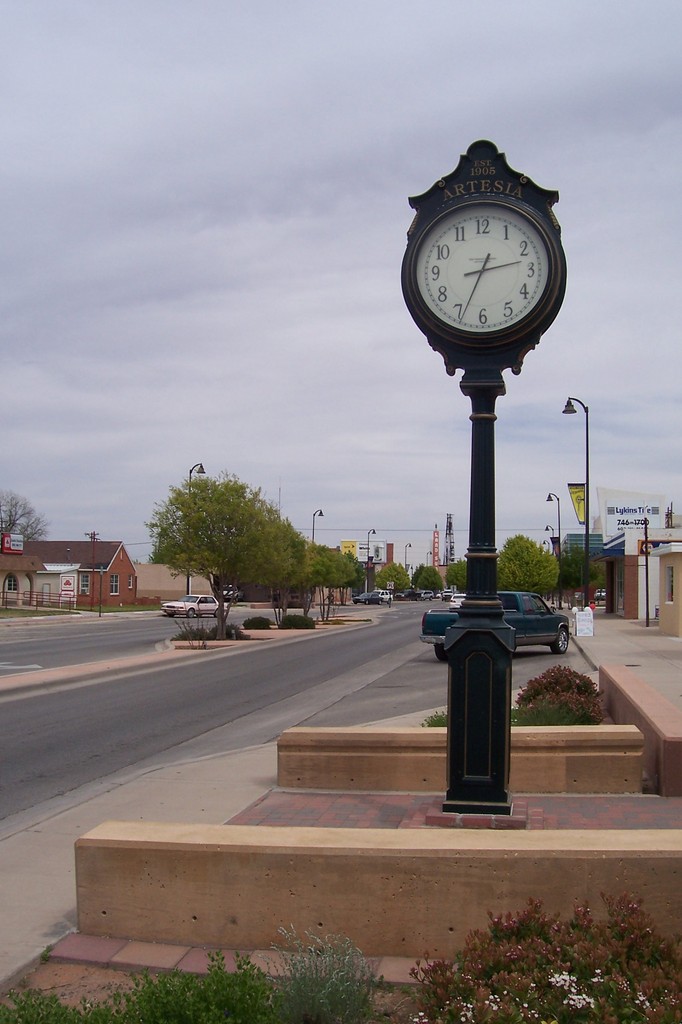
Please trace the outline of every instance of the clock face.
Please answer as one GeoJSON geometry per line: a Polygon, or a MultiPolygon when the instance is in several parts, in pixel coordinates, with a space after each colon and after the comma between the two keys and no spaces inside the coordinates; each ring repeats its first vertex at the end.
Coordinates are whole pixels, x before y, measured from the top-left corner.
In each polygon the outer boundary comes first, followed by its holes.
{"type": "Polygon", "coordinates": [[[551,256],[542,231],[528,215],[502,202],[465,204],[445,214],[430,227],[418,247],[414,264],[416,281],[421,299],[431,314],[454,330],[483,339],[517,326],[536,310],[547,290],[551,275],[551,256]]]}

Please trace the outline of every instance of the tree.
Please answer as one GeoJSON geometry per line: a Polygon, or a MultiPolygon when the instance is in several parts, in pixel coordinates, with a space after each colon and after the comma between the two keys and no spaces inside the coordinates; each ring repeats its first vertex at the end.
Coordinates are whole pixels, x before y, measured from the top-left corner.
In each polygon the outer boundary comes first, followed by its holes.
{"type": "Polygon", "coordinates": [[[431,590],[438,594],[443,588],[443,580],[437,568],[431,565],[420,565],[413,575],[413,586],[418,589],[423,590],[431,590]]]}
{"type": "Polygon", "coordinates": [[[462,593],[466,592],[467,582],[467,563],[466,559],[460,559],[447,565],[445,580],[448,586],[454,588],[457,592],[462,593]]]}
{"type": "Polygon", "coordinates": [[[346,603],[347,591],[348,589],[360,591],[364,588],[365,580],[365,570],[363,566],[352,553],[347,552],[343,555],[349,563],[349,580],[344,589],[342,603],[346,603]]]}
{"type": "Polygon", "coordinates": [[[540,544],[522,535],[517,535],[507,540],[500,552],[498,562],[498,586],[500,590],[532,591],[542,594],[550,593],[555,587],[558,579],[558,560],[540,544]]]}
{"type": "Polygon", "coordinates": [[[327,621],[331,616],[332,609],[334,605],[336,593],[352,586],[357,577],[358,563],[352,555],[343,554],[337,549],[319,545],[311,545],[311,570],[313,585],[319,589],[319,608],[322,621],[327,621]]]}
{"type": "Polygon", "coordinates": [[[36,511],[28,499],[11,491],[0,491],[0,531],[22,535],[25,541],[45,540],[48,530],[48,523],[44,516],[36,511]]]}
{"type": "Polygon", "coordinates": [[[410,578],[406,568],[399,563],[392,562],[386,565],[376,574],[375,582],[377,587],[381,589],[389,589],[388,584],[393,583],[393,591],[402,591],[410,588],[410,578]]]}
{"type": "Polygon", "coordinates": [[[185,481],[181,487],[171,487],[168,500],[157,506],[148,525],[156,551],[162,554],[170,568],[177,574],[203,576],[209,583],[218,603],[217,622],[217,637],[224,640],[231,601],[223,595],[229,585],[236,587],[261,579],[273,554],[271,546],[274,531],[267,528],[273,517],[273,509],[260,493],[233,476],[224,475],[217,479],[206,476],[185,481]]]}
{"type": "MultiPolygon", "coordinates": [[[[573,600],[575,593],[583,589],[584,560],[584,550],[582,546],[574,545],[568,550],[564,548],[562,552],[562,590],[569,593],[569,601],[573,600]]],[[[591,585],[604,586],[605,574],[603,563],[597,563],[591,562],[589,576],[591,585]]]]}
{"type": "Polygon", "coordinates": [[[299,591],[302,599],[304,615],[308,613],[312,597],[310,574],[310,555],[307,542],[301,533],[296,531],[288,519],[282,519],[277,509],[270,504],[265,511],[265,520],[262,526],[261,540],[266,553],[266,559],[262,566],[258,582],[271,587],[275,617],[278,624],[287,612],[292,591],[299,591]]]}

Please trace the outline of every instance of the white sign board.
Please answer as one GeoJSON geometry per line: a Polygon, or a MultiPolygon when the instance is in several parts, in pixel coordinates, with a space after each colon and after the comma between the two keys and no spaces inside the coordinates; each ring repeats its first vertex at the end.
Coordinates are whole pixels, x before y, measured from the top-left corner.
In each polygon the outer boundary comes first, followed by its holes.
{"type": "Polygon", "coordinates": [[[592,611],[589,609],[575,612],[575,636],[594,636],[594,619],[592,611]]]}
{"type": "Polygon", "coordinates": [[[643,531],[646,518],[649,531],[664,527],[667,502],[665,495],[636,492],[628,492],[597,488],[603,527],[603,533],[606,538],[614,536],[628,530],[643,531]]]}

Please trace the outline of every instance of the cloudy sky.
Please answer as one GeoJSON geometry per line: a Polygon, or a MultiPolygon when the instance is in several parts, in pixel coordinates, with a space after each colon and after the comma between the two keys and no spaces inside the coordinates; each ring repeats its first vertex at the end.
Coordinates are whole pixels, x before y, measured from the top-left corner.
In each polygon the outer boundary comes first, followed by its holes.
{"type": "Polygon", "coordinates": [[[497,402],[497,544],[518,531],[542,541],[557,516],[548,491],[562,498],[562,530],[579,530],[565,485],[584,479],[585,417],[560,415],[569,394],[589,405],[593,508],[598,487],[662,493],[682,512],[679,403],[682,204],[677,194],[682,158],[682,8],[677,0],[487,0],[327,0],[1,0],[0,337],[2,368],[0,487],[27,496],[49,521],[51,539],[77,539],[94,529],[102,539],[122,539],[141,561],[150,551],[145,521],[199,460],[211,476],[226,471],[263,490],[301,532],[309,532],[317,508],[316,539],[333,545],[374,530],[414,564],[427,558],[433,526],[453,515],[457,556],[467,550],[471,406],[406,312],[400,288],[400,267],[412,213],[407,200],[453,169],[472,141],[491,138],[514,167],[561,195],[556,207],[570,274],[563,309],[517,378],[506,372],[507,394],[497,402]]]}

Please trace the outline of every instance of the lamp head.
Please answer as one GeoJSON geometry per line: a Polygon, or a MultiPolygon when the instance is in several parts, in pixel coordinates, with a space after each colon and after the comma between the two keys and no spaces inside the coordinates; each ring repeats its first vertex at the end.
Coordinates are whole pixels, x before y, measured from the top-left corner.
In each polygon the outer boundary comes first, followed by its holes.
{"type": "Polygon", "coordinates": [[[562,412],[564,414],[575,414],[577,411],[575,407],[571,398],[569,397],[566,402],[566,404],[562,412]]]}

